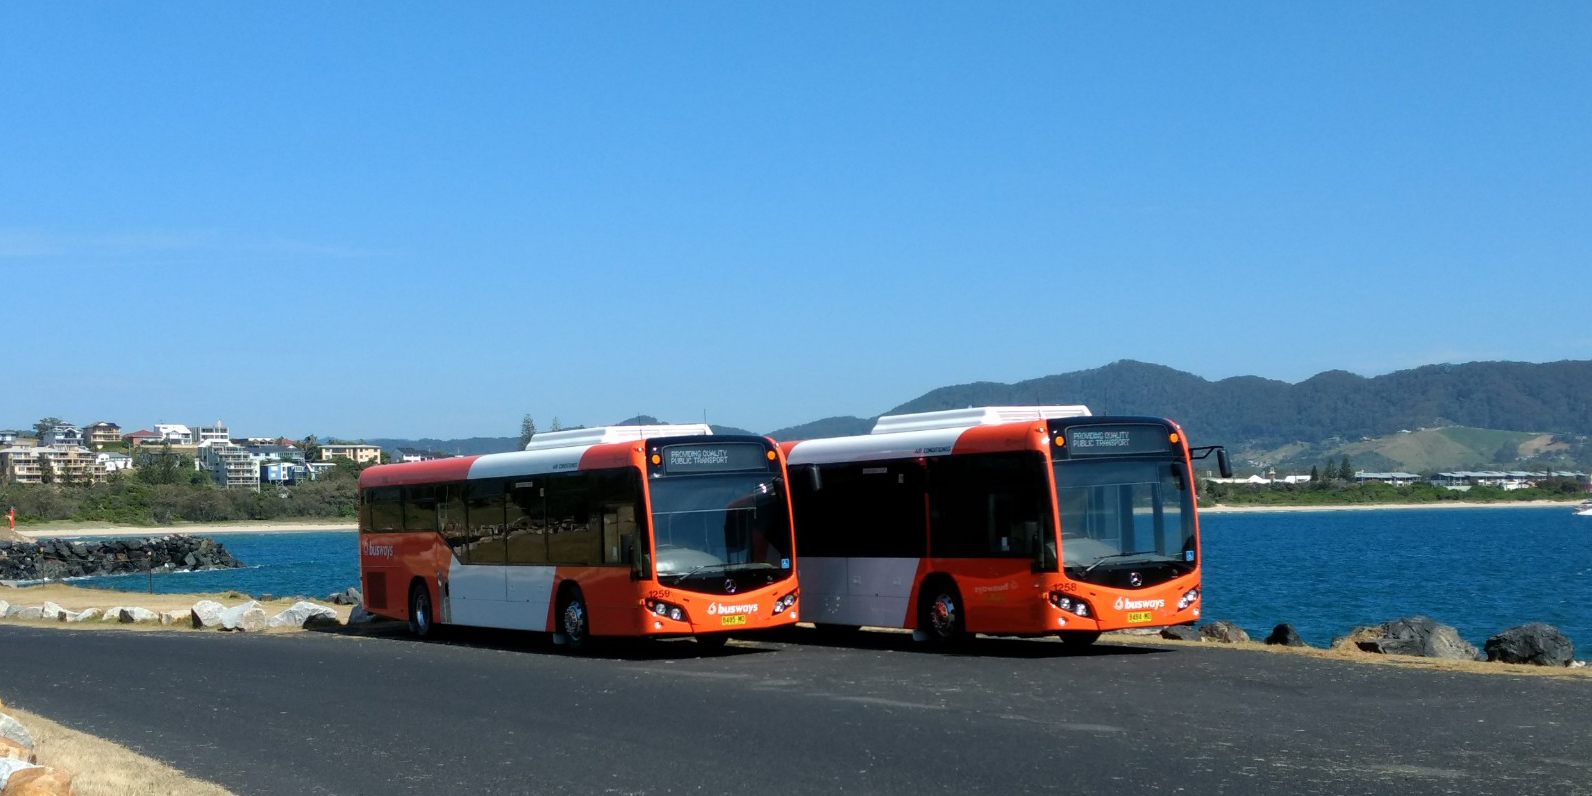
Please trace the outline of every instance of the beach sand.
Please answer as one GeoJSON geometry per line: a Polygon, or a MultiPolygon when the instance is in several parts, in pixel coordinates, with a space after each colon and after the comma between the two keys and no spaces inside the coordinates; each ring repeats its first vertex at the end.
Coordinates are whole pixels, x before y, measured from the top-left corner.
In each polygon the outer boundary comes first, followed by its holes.
{"type": "Polygon", "coordinates": [[[60,522],[16,528],[17,533],[29,539],[76,537],[155,537],[176,534],[207,536],[247,533],[350,532],[358,530],[354,521],[338,522],[299,522],[287,521],[252,521],[204,524],[178,524],[163,526],[139,526],[60,522]]]}

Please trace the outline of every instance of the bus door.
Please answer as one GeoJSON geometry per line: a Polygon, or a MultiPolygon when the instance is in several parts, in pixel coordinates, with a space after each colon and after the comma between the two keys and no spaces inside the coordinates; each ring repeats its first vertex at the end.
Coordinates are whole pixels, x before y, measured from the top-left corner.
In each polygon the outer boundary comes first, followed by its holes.
{"type": "Polygon", "coordinates": [[[1047,558],[1046,539],[1053,539],[1048,463],[1038,451],[954,455],[932,460],[929,467],[930,521],[930,570],[952,574],[965,605],[966,629],[976,632],[1015,632],[1034,627],[1036,620],[1043,621],[1045,606],[1033,589],[1035,567],[1047,558]]]}

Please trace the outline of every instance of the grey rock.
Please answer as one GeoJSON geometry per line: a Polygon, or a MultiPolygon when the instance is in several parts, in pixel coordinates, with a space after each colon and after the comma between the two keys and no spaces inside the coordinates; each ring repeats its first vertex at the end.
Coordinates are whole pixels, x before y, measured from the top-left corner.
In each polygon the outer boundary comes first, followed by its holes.
{"type": "Polygon", "coordinates": [[[191,606],[191,625],[197,629],[221,628],[221,616],[225,608],[222,604],[209,600],[202,600],[191,606]]]}
{"type": "Polygon", "coordinates": [[[1160,629],[1160,634],[1162,638],[1167,639],[1189,641],[1201,641],[1201,636],[1199,630],[1191,625],[1176,625],[1160,629]]]}
{"type": "Polygon", "coordinates": [[[39,606],[13,606],[9,609],[8,618],[23,620],[35,620],[43,618],[43,608],[39,606]]]}
{"type": "Polygon", "coordinates": [[[367,624],[376,621],[377,617],[365,610],[362,604],[354,606],[348,620],[349,625],[367,624]]]}
{"type": "Polygon", "coordinates": [[[1275,626],[1272,632],[1263,642],[1268,645],[1277,645],[1295,647],[1306,646],[1289,623],[1282,623],[1275,626]]]}
{"type": "Polygon", "coordinates": [[[268,618],[262,606],[256,601],[251,601],[224,610],[220,616],[222,630],[257,632],[266,630],[268,618]]]}
{"type": "Polygon", "coordinates": [[[28,730],[8,714],[0,713],[0,738],[5,738],[16,742],[32,753],[35,747],[35,743],[28,730]]]}
{"type": "Polygon", "coordinates": [[[1248,634],[1241,628],[1229,620],[1217,620],[1199,627],[1199,634],[1203,639],[1224,643],[1237,643],[1250,641],[1248,634]]]}
{"type": "Polygon", "coordinates": [[[154,612],[144,608],[138,607],[122,607],[117,614],[117,620],[121,623],[140,623],[158,621],[159,615],[154,612]]]}
{"type": "Polygon", "coordinates": [[[13,775],[24,770],[40,768],[37,764],[9,758],[0,758],[0,789],[6,788],[13,775]]]}
{"type": "Polygon", "coordinates": [[[100,609],[96,608],[89,608],[80,612],[69,614],[62,617],[62,621],[70,623],[75,623],[87,621],[97,618],[100,614],[100,609]]]}
{"type": "Polygon", "coordinates": [[[306,601],[299,601],[268,620],[267,625],[272,628],[290,627],[299,628],[334,626],[340,624],[336,612],[332,609],[306,601]]]}
{"type": "Polygon", "coordinates": [[[1575,647],[1571,640],[1555,627],[1544,623],[1529,623],[1507,629],[1489,638],[1484,645],[1486,659],[1490,661],[1560,667],[1569,665],[1574,659],[1575,647]]]}
{"type": "Polygon", "coordinates": [[[1395,654],[1453,660],[1475,660],[1478,655],[1476,648],[1464,640],[1453,627],[1424,616],[1413,616],[1393,620],[1371,628],[1357,628],[1347,640],[1360,650],[1381,654],[1395,654]]]}
{"type": "Polygon", "coordinates": [[[9,616],[9,610],[11,606],[9,602],[5,600],[0,600],[0,618],[5,618],[9,616]]]}
{"type": "Polygon", "coordinates": [[[161,625],[166,626],[173,626],[183,623],[191,618],[191,611],[187,612],[181,611],[164,611],[159,614],[159,620],[161,625]]]}
{"type": "Polygon", "coordinates": [[[42,618],[49,620],[59,621],[64,618],[62,615],[72,613],[64,609],[60,605],[46,600],[41,607],[42,618]]]}

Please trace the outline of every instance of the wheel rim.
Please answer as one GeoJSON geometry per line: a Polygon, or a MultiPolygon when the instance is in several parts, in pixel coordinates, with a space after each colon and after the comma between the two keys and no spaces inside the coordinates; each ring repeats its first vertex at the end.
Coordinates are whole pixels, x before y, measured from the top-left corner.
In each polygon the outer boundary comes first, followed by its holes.
{"type": "Polygon", "coordinates": [[[949,638],[955,634],[958,619],[956,602],[950,594],[941,594],[936,597],[931,606],[930,613],[930,621],[937,636],[944,638],[949,638]]]}
{"type": "Polygon", "coordinates": [[[428,632],[430,628],[430,614],[429,597],[423,589],[416,593],[415,601],[414,620],[417,631],[422,635],[428,632]]]}
{"type": "Polygon", "coordinates": [[[586,622],[584,607],[580,600],[572,600],[565,608],[563,615],[564,632],[569,641],[576,642],[583,640],[585,634],[586,622]]]}

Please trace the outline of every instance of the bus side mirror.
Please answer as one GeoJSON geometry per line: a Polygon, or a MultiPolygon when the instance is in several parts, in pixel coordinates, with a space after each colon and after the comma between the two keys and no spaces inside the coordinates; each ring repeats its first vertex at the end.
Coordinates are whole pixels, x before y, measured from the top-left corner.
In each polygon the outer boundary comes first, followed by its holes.
{"type": "Polygon", "coordinates": [[[1218,469],[1222,478],[1233,478],[1233,473],[1227,453],[1224,448],[1218,447],[1216,451],[1218,469]]]}
{"type": "Polygon", "coordinates": [[[807,468],[811,490],[815,492],[822,489],[822,481],[820,471],[817,465],[809,465],[807,468]]]}

